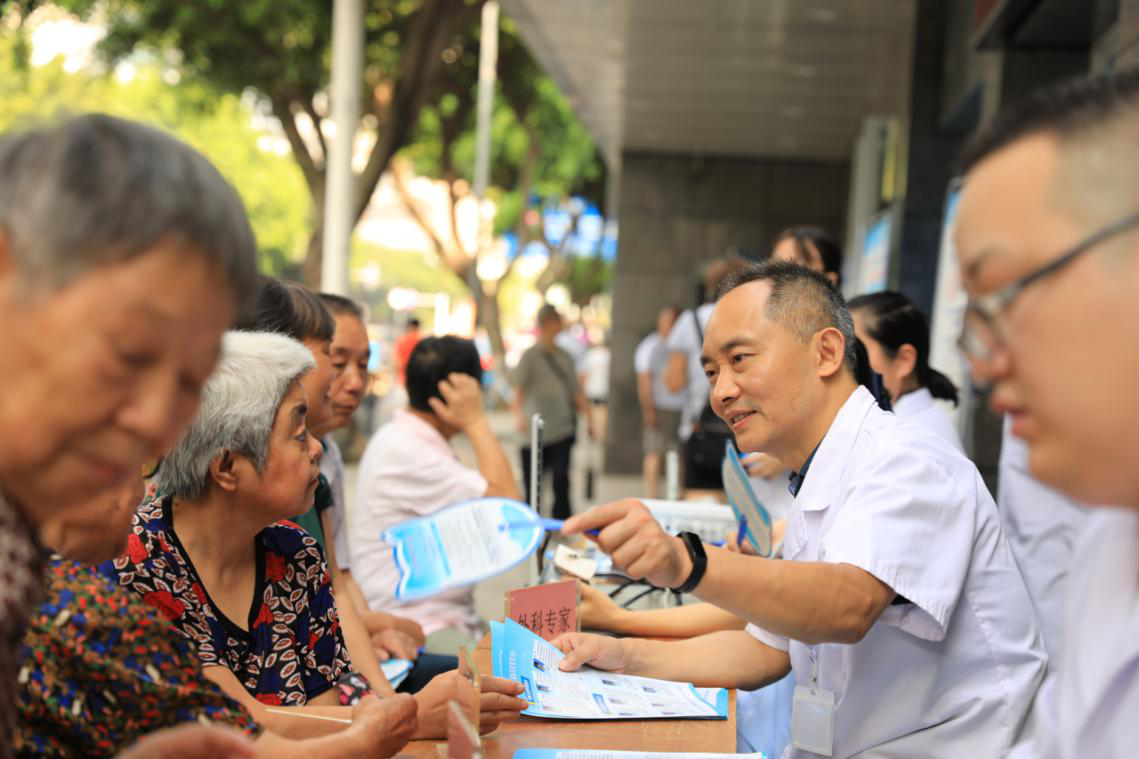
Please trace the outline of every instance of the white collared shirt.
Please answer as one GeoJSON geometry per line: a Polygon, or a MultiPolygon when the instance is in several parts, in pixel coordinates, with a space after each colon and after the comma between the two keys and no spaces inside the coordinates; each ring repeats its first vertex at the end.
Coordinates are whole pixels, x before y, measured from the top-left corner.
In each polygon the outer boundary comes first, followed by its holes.
{"type": "Polygon", "coordinates": [[[325,476],[332,494],[332,505],[328,511],[329,526],[332,534],[326,536],[326,540],[333,544],[339,570],[350,570],[350,557],[348,545],[347,506],[345,491],[345,468],[341,452],[333,437],[329,435],[322,439],[325,449],[319,463],[320,472],[325,476]]]}
{"type": "Polygon", "coordinates": [[[1028,448],[1025,442],[1011,434],[1009,421],[1006,417],[1000,456],[997,501],[1003,529],[1019,567],[1035,609],[1047,649],[1051,657],[1058,657],[1067,574],[1076,544],[1089,516],[1087,508],[1039,482],[1028,472],[1028,448]]]}
{"type": "Polygon", "coordinates": [[[1067,583],[1059,658],[1035,705],[1031,736],[1012,753],[1016,759],[1131,759],[1139,753],[1139,514],[1128,510],[1103,507],[1090,513],[1073,555],[1067,583]]]}
{"type": "MultiPolygon", "coordinates": [[[[784,555],[786,560],[849,563],[871,573],[911,603],[889,606],[860,643],[809,646],[749,625],[748,631],[764,643],[789,652],[797,682],[810,685],[813,661],[817,663],[818,686],[835,694],[834,756],[985,758],[1004,757],[1017,736],[1044,673],[1046,659],[1029,598],[1001,530],[995,507],[974,465],[941,438],[879,409],[869,392],[859,386],[845,403],[815,454],[788,521],[784,555]]],[[[804,758],[811,755],[790,747],[783,757],[804,758]]]]}
{"type": "Polygon", "coordinates": [[[893,411],[898,417],[919,425],[939,435],[949,442],[959,451],[964,452],[964,448],[957,430],[946,413],[937,406],[931,392],[926,388],[920,388],[899,397],[893,404],[893,411]]]}

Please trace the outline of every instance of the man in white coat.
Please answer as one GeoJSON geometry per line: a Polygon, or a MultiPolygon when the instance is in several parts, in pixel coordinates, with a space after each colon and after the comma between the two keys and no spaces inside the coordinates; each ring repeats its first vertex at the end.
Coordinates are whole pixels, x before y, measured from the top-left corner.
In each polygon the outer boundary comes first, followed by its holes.
{"type": "Polygon", "coordinates": [[[583,665],[700,684],[754,688],[794,671],[797,682],[790,747],[784,756],[1001,757],[1012,745],[1043,675],[1046,660],[1030,602],[1001,529],[995,507],[974,466],[946,441],[881,410],[854,378],[853,323],[839,293],[825,278],[798,265],[779,263],[748,267],[726,282],[708,324],[702,356],[715,412],[730,424],[741,451],[761,450],[794,467],[791,486],[796,495],[785,537],[785,560],[768,560],[703,546],[691,534],[666,535],[641,503],[631,500],[600,506],[567,522],[565,532],[600,529],[597,541],[629,575],[697,595],[750,621],[749,628],[672,642],[568,634],[557,641],[566,654],[563,670],[583,665]]]}
{"type": "Polygon", "coordinates": [[[1038,700],[1032,740],[1016,751],[1018,757],[1135,757],[1139,751],[1139,508],[1139,404],[1134,396],[1139,369],[1139,96],[1139,74],[1127,73],[1112,77],[1072,80],[1031,96],[975,141],[964,162],[966,171],[955,235],[963,283],[971,294],[961,342],[978,380],[992,385],[991,405],[1009,416],[1011,433],[1027,441],[1031,474],[1082,503],[1118,503],[1122,508],[1095,508],[1074,551],[1068,576],[1059,660],[1038,700]]]}

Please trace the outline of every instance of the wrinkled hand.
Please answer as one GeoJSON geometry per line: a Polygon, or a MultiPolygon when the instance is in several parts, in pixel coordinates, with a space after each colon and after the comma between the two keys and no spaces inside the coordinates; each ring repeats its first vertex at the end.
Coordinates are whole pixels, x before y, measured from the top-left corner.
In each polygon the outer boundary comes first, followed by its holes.
{"type": "Polygon", "coordinates": [[[602,670],[619,673],[623,672],[629,667],[629,658],[625,643],[621,639],[588,633],[566,633],[553,640],[552,644],[565,654],[565,658],[559,663],[559,669],[566,672],[575,671],[586,665],[602,670]]]}
{"type": "Polygon", "coordinates": [[[473,377],[464,373],[451,372],[447,378],[439,382],[438,389],[442,399],[429,397],[428,402],[436,416],[449,425],[460,430],[465,430],[478,423],[485,421],[483,399],[479,382],[473,377]]]}
{"type": "MultiPolygon", "coordinates": [[[[452,699],[463,705],[472,704],[475,696],[474,687],[456,670],[436,676],[414,696],[418,704],[419,724],[415,737],[438,739],[446,736],[447,705],[452,699]]],[[[480,708],[480,733],[485,734],[494,731],[501,722],[516,718],[529,705],[518,697],[524,690],[521,684],[501,678],[481,676],[482,692],[479,696],[480,708]]]]}
{"type": "Polygon", "coordinates": [[[418,647],[412,638],[399,630],[392,628],[375,633],[371,637],[372,644],[380,661],[386,661],[391,658],[397,658],[415,661],[418,656],[418,647]]]}
{"type": "Polygon", "coordinates": [[[517,719],[522,711],[529,707],[529,703],[519,697],[525,689],[521,684],[508,679],[484,675],[481,678],[482,693],[480,699],[480,734],[486,734],[494,731],[503,722],[517,719]]]}
{"type": "Polygon", "coordinates": [[[569,535],[599,528],[600,534],[594,539],[605,553],[611,556],[614,566],[635,579],[645,579],[655,586],[672,588],[681,585],[691,573],[691,561],[681,539],[665,532],[653,518],[643,503],[633,498],[595,507],[584,513],[567,520],[562,529],[562,534],[569,535]]]}
{"type": "Polygon", "coordinates": [[[786,470],[785,466],[776,458],[767,454],[757,452],[748,454],[741,459],[741,463],[750,476],[766,479],[772,479],[786,470]]]}
{"type": "Polygon", "coordinates": [[[255,750],[251,741],[242,734],[230,729],[196,724],[187,724],[174,728],[161,730],[144,737],[120,755],[120,759],[234,759],[254,756],[255,750]]]}
{"type": "Polygon", "coordinates": [[[579,609],[579,617],[582,628],[617,632],[619,625],[618,620],[628,613],[612,600],[610,596],[588,584],[579,580],[578,585],[581,598],[579,609]]]}
{"type": "Polygon", "coordinates": [[[413,642],[417,648],[425,645],[426,637],[420,624],[409,618],[401,617],[393,615],[394,625],[394,629],[409,637],[413,642]]]}
{"type": "Polygon", "coordinates": [[[351,730],[359,735],[363,744],[360,753],[364,755],[385,758],[395,755],[412,737],[418,725],[416,700],[407,694],[398,694],[380,699],[370,695],[363,698],[353,709],[351,730]]]}

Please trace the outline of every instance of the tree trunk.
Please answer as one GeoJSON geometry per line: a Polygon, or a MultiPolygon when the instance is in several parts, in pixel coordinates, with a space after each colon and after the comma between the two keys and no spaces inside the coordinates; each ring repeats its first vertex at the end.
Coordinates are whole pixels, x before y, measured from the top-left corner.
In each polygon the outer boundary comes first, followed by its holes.
{"type": "Polygon", "coordinates": [[[502,335],[501,320],[501,314],[498,299],[498,291],[496,287],[493,294],[486,294],[481,285],[475,295],[477,314],[477,323],[481,324],[486,330],[495,364],[495,370],[505,376],[506,368],[505,347],[502,335]]]}
{"type": "Polygon", "coordinates": [[[321,290],[323,253],[323,222],[318,218],[314,224],[314,227],[309,239],[303,264],[302,273],[303,283],[312,290],[317,292],[321,290]]]}

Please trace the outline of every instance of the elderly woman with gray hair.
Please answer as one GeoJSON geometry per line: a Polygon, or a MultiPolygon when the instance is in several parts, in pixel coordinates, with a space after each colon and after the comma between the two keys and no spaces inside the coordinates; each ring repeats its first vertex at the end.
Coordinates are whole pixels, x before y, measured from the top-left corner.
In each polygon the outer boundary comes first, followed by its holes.
{"type": "MultiPolygon", "coordinates": [[[[126,554],[107,568],[114,577],[160,611],[195,646],[204,674],[272,731],[293,737],[312,736],[337,723],[295,718],[300,715],[349,717],[352,710],[340,706],[336,684],[351,668],[332,593],[328,567],[315,539],[288,520],[311,508],[318,481],[321,445],[307,430],[306,374],[316,363],[301,342],[273,333],[231,332],[225,336],[222,359],[205,388],[199,414],[158,471],[160,497],[142,505],[135,516],[126,554]]],[[[470,684],[455,674],[420,692],[408,720],[413,727],[419,717],[419,737],[443,737],[446,703],[454,697],[464,702],[474,697],[470,684]]],[[[502,693],[483,693],[484,712],[517,715],[526,703],[502,693]]],[[[517,694],[516,684],[504,681],[502,690],[517,694]]]]}
{"type": "MultiPolygon", "coordinates": [[[[146,459],[164,454],[193,417],[202,386],[214,368],[223,331],[254,293],[257,257],[253,236],[238,194],[203,156],[166,134],[139,124],[102,115],[90,115],[0,136],[0,330],[5,342],[0,361],[4,390],[0,402],[0,614],[0,758],[10,755],[21,632],[42,589],[44,558],[37,535],[45,523],[136,477],[146,459]]],[[[204,757],[245,756],[253,749],[248,742],[218,729],[191,726],[148,739],[131,751],[132,756],[204,757]]]]}

